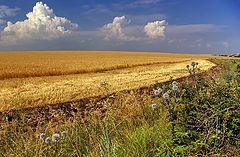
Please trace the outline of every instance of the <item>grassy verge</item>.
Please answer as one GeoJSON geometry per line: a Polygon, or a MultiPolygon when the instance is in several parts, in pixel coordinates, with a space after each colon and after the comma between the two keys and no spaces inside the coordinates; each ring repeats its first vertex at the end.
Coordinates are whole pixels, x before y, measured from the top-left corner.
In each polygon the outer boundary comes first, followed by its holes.
{"type": "MultiPolygon", "coordinates": [[[[239,73],[236,66],[240,64],[238,60],[220,60],[219,62],[225,66],[221,73],[215,78],[193,77],[182,84],[175,82],[170,83],[169,86],[157,84],[155,89],[151,95],[144,93],[137,95],[134,93],[123,94],[117,97],[117,101],[112,102],[111,99],[105,101],[105,105],[108,106],[108,110],[104,115],[97,110],[89,113],[84,119],[75,117],[55,126],[51,121],[43,127],[33,130],[29,127],[19,128],[19,121],[1,124],[2,130],[0,138],[0,156],[104,156],[115,157],[130,156],[130,157],[139,156],[145,157],[160,156],[238,156],[239,148],[239,128],[240,118],[239,111],[240,89],[239,73]]],[[[196,68],[189,66],[189,72],[194,75],[196,68]]],[[[27,123],[27,118],[24,123],[27,123]]]]}

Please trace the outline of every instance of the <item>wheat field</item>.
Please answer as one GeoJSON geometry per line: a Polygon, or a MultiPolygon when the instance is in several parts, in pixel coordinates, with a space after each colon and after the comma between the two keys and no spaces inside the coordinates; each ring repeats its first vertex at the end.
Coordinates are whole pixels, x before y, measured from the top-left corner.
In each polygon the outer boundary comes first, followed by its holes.
{"type": "Polygon", "coordinates": [[[12,53],[6,52],[0,53],[0,107],[0,111],[28,107],[40,106],[48,104],[53,104],[77,100],[87,97],[109,94],[115,92],[127,89],[137,88],[153,84],[157,81],[163,82],[169,80],[170,77],[177,78],[187,75],[186,65],[191,63],[193,60],[199,62],[201,70],[206,70],[215,65],[206,59],[214,57],[210,55],[179,54],[163,53],[123,52],[102,52],[98,51],[88,52],[70,52],[60,52],[16,52],[12,53]]]}
{"type": "Polygon", "coordinates": [[[130,67],[155,63],[175,62],[184,61],[195,58],[206,58],[210,56],[206,55],[179,54],[159,53],[147,53],[115,52],[111,52],[91,51],[93,52],[83,51],[79,52],[69,51],[53,52],[55,51],[47,52],[41,52],[34,52],[0,52],[0,79],[19,78],[31,77],[52,76],[87,73],[92,72],[100,72],[104,71],[130,67]]]}

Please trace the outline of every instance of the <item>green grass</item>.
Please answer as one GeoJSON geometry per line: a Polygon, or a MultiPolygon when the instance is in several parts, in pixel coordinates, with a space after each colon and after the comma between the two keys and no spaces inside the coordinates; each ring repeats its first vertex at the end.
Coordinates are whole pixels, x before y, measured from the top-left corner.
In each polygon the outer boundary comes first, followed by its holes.
{"type": "Polygon", "coordinates": [[[55,132],[68,131],[68,137],[59,143],[48,145],[39,139],[40,132],[35,133],[29,130],[26,132],[21,131],[17,132],[11,128],[12,125],[6,130],[4,138],[4,145],[1,147],[3,154],[7,156],[11,154],[15,156],[44,156],[44,154],[48,156],[101,156],[110,156],[108,157],[117,156],[154,156],[158,147],[161,145],[162,141],[171,138],[168,129],[169,125],[167,121],[166,112],[163,108],[157,111],[152,111],[147,104],[143,109],[140,105],[133,107],[135,108],[130,109],[133,114],[129,115],[125,114],[120,116],[115,114],[115,110],[114,109],[110,111],[105,119],[100,119],[99,115],[91,115],[88,120],[88,122],[80,123],[78,119],[73,122],[65,122],[65,124],[58,126],[52,130],[49,125],[43,129],[48,136],[50,136],[55,132]],[[11,149],[3,149],[7,147],[11,149]]]}

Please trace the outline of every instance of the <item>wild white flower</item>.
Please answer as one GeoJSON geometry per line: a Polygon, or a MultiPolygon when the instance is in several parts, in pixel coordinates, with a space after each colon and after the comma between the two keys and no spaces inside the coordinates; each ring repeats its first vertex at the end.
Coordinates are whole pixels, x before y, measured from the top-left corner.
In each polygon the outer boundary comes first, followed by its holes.
{"type": "Polygon", "coordinates": [[[174,91],[178,91],[179,89],[177,85],[173,85],[172,90],[174,91]]]}
{"type": "Polygon", "coordinates": [[[156,104],[152,104],[149,106],[153,109],[151,110],[156,110],[159,106],[156,104]]]}
{"type": "Polygon", "coordinates": [[[60,135],[56,133],[52,135],[52,141],[55,142],[59,142],[60,140],[60,135]]]}
{"type": "Polygon", "coordinates": [[[167,92],[163,94],[163,98],[165,99],[169,99],[169,94],[167,92]]]}
{"type": "Polygon", "coordinates": [[[155,96],[156,95],[157,96],[161,94],[162,90],[161,88],[158,88],[153,90],[155,96]]]}
{"type": "Polygon", "coordinates": [[[47,144],[51,143],[51,138],[49,137],[48,136],[45,140],[46,145],[47,144]]]}
{"type": "Polygon", "coordinates": [[[175,84],[176,86],[180,84],[176,81],[173,81],[172,83],[173,87],[175,84]]]}
{"type": "Polygon", "coordinates": [[[173,90],[168,90],[166,93],[170,94],[172,91],[173,90]]]}
{"type": "Polygon", "coordinates": [[[163,91],[163,89],[159,87],[157,90],[161,92],[163,91]]]}
{"type": "Polygon", "coordinates": [[[158,96],[160,93],[159,91],[154,89],[153,91],[154,95],[158,96]]]}
{"type": "Polygon", "coordinates": [[[61,134],[62,138],[66,138],[68,133],[67,131],[63,131],[61,134]]]}
{"type": "Polygon", "coordinates": [[[46,136],[45,133],[41,133],[39,136],[40,140],[45,140],[46,136]]]}

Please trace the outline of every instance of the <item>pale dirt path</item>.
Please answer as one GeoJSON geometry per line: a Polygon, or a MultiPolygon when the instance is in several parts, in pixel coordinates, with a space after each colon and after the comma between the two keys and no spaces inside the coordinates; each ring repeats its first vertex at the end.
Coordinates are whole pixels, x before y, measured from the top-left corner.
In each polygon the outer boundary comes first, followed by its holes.
{"type": "MultiPolygon", "coordinates": [[[[170,77],[177,78],[189,75],[186,69],[186,65],[191,63],[191,61],[186,61],[186,62],[167,64],[151,65],[111,71],[100,73],[85,74],[62,76],[39,78],[34,78],[34,82],[32,79],[25,79],[23,84],[22,81],[19,86],[17,82],[15,87],[8,87],[0,89],[0,105],[1,103],[0,111],[17,108],[26,107],[38,106],[46,104],[54,104],[62,102],[72,101],[87,97],[107,94],[127,89],[140,88],[138,87],[148,86],[155,83],[156,81],[163,82],[169,80],[170,77]],[[108,83],[107,90],[100,84],[105,81],[108,83]]],[[[195,61],[199,62],[201,71],[209,70],[208,69],[214,66],[214,64],[206,60],[201,59],[195,61]]],[[[19,81],[17,78],[15,82],[19,81]]]]}

